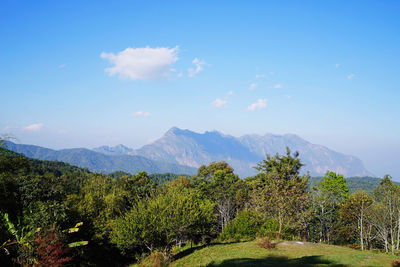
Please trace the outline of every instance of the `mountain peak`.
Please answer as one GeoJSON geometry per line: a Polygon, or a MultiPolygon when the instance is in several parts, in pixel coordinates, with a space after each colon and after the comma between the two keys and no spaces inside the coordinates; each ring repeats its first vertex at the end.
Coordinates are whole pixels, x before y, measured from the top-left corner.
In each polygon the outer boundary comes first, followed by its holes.
{"type": "Polygon", "coordinates": [[[227,135],[215,130],[201,133],[175,127],[171,127],[161,139],[134,151],[133,153],[158,161],[165,161],[193,167],[198,167],[204,164],[208,164],[212,161],[218,161],[225,160],[232,166],[239,175],[243,177],[256,174],[253,168],[259,162],[264,159],[266,154],[286,153],[286,147],[288,147],[293,151],[299,151],[301,160],[305,165],[303,172],[309,171],[312,175],[323,176],[327,170],[335,171],[347,176],[361,176],[370,175],[358,158],[342,154],[331,150],[323,146],[312,144],[299,136],[295,134],[286,134],[280,135],[268,133],[264,135],[251,134],[238,137],[227,135]]]}
{"type": "Polygon", "coordinates": [[[184,130],[177,127],[173,127],[171,128],[163,135],[168,136],[172,136],[179,135],[184,133],[191,132],[191,131],[186,129],[184,130]]]}

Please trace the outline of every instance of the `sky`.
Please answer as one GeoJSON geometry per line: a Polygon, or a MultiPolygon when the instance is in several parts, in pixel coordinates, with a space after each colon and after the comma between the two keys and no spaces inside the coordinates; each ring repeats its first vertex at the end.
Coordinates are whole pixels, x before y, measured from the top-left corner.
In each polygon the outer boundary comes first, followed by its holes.
{"type": "Polygon", "coordinates": [[[65,148],[123,144],[134,149],[160,138],[172,126],[199,132],[214,130],[235,136],[253,133],[296,134],[313,143],[323,145],[339,152],[356,156],[363,160],[366,168],[379,177],[389,173],[400,182],[400,104],[400,1],[121,1],[31,1],[5,0],[0,5],[0,91],[1,95],[0,116],[0,133],[13,135],[20,143],[33,144],[56,149],[65,148]]]}

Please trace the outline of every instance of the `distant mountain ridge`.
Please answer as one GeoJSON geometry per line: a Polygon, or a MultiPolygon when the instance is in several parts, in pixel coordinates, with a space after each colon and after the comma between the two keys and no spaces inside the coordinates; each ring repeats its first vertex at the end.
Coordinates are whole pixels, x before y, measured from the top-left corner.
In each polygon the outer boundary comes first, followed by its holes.
{"type": "Polygon", "coordinates": [[[55,150],[32,145],[16,144],[8,141],[4,143],[6,148],[15,152],[23,154],[28,157],[43,160],[48,160],[65,162],[82,168],[86,168],[94,172],[109,173],[117,171],[123,171],[133,174],[141,171],[145,171],[149,173],[164,173],[168,172],[188,174],[192,175],[196,173],[196,168],[188,166],[182,166],[178,164],[154,161],[141,156],[123,154],[117,155],[109,155],[82,148],[55,150]]]}
{"type": "Polygon", "coordinates": [[[285,153],[287,146],[293,151],[299,151],[301,160],[304,163],[303,172],[309,171],[311,175],[316,176],[324,175],[327,170],[335,171],[347,177],[356,176],[375,176],[367,170],[366,170],[361,160],[355,157],[336,152],[320,145],[314,145],[294,134],[276,135],[271,134],[259,135],[252,134],[238,137],[223,134],[216,131],[206,132],[202,134],[173,127],[168,131],[159,139],[150,144],[146,145],[139,149],[128,152],[132,155],[139,155],[154,160],[169,162],[198,168],[203,164],[207,164],[213,161],[225,160],[234,168],[236,173],[243,177],[254,175],[256,172],[253,167],[263,160],[267,154],[285,153]]]}
{"type": "Polygon", "coordinates": [[[204,164],[208,164],[213,161],[227,161],[242,178],[256,174],[254,167],[265,158],[266,154],[286,153],[286,147],[290,148],[292,152],[298,151],[303,164],[306,164],[302,169],[303,173],[309,171],[312,176],[323,176],[327,170],[334,171],[348,177],[354,177],[375,176],[366,169],[361,160],[356,157],[336,152],[320,145],[313,144],[294,134],[276,135],[271,134],[259,135],[253,134],[236,137],[223,134],[217,131],[207,131],[203,133],[198,133],[173,127],[157,140],[138,149],[133,149],[123,145],[111,146],[102,146],[91,150],[83,148],[55,150],[31,145],[21,145],[10,142],[6,143],[7,148],[32,158],[47,160],[55,160],[65,162],[97,172],[110,173],[116,171],[123,171],[131,173],[136,173],[140,171],[146,171],[150,173],[160,173],[167,172],[187,174],[191,175],[196,173],[196,169],[204,164]]]}

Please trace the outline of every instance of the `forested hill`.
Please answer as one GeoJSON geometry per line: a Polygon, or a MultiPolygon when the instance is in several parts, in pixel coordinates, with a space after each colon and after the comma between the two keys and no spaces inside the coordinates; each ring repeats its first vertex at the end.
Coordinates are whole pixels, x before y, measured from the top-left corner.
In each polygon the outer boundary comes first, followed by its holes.
{"type": "MultiPolygon", "coordinates": [[[[42,176],[46,174],[48,176],[50,175],[56,178],[63,176],[69,176],[80,177],[77,186],[79,187],[81,182],[83,181],[90,172],[88,169],[79,167],[58,161],[42,160],[26,157],[25,155],[0,147],[0,172],[18,170],[20,176],[33,175],[38,175],[42,176]]],[[[163,173],[153,173],[148,175],[149,178],[158,184],[164,184],[179,177],[183,177],[190,178],[190,176],[186,174],[177,174],[169,172],[163,173]]],[[[116,179],[120,179],[124,176],[132,176],[132,173],[121,171],[116,171],[109,174],[109,177],[116,179]]],[[[72,184],[75,181],[71,181],[72,184]]]]}
{"type": "Polygon", "coordinates": [[[26,175],[30,174],[39,175],[49,174],[50,173],[56,177],[60,177],[64,174],[74,174],[81,177],[85,176],[89,173],[88,169],[83,168],[71,165],[67,163],[56,161],[43,160],[39,160],[27,157],[19,153],[0,147],[0,172],[6,171],[8,172],[12,172],[17,169],[19,175],[26,175]]]}
{"type": "MultiPolygon", "coordinates": [[[[350,178],[346,178],[346,185],[348,186],[351,193],[355,192],[358,190],[364,190],[369,193],[371,193],[374,189],[378,187],[381,180],[380,178],[370,177],[348,177],[350,178]]],[[[316,186],[318,182],[323,178],[321,177],[311,177],[309,181],[310,187],[316,186]]],[[[396,182],[392,182],[395,184],[400,185],[400,183],[396,182]]]]}
{"type": "MultiPolygon", "coordinates": [[[[77,164],[71,163],[71,165],[62,161],[48,160],[38,160],[34,158],[52,158],[53,150],[36,146],[26,145],[18,145],[11,142],[6,142],[8,148],[13,148],[13,151],[2,148],[0,154],[3,156],[21,157],[23,154],[27,156],[27,162],[29,162],[30,170],[38,174],[42,175],[47,172],[53,172],[57,177],[66,172],[84,174],[92,171],[96,172],[97,169],[109,174],[113,178],[119,178],[125,175],[131,175],[143,171],[149,172],[149,178],[159,184],[163,184],[181,176],[190,177],[191,174],[195,174],[193,170],[183,171],[179,168],[174,168],[168,169],[168,163],[164,168],[152,169],[155,171],[147,171],[150,169],[139,166],[134,166],[123,170],[103,171],[108,170],[107,167],[89,168],[82,167],[77,164]],[[26,152],[20,154],[14,151],[22,151],[26,152]],[[133,168],[133,172],[128,170],[133,168]]],[[[365,176],[367,177],[350,177],[345,179],[351,193],[361,189],[370,193],[378,186],[381,179],[379,178],[371,177],[365,176]]],[[[317,185],[318,181],[322,179],[322,177],[311,177],[309,181],[309,186],[310,188],[317,185]]],[[[96,161],[97,164],[101,164],[103,161],[96,161]]],[[[75,160],[69,160],[72,162],[78,160],[76,157],[75,160]]],[[[108,160],[106,156],[103,160],[108,160]]],[[[73,153],[69,156],[74,156],[73,153]]],[[[395,183],[400,185],[400,183],[395,182],[395,183]]],[[[112,164],[111,162],[106,165],[112,164]]],[[[108,156],[113,158],[114,156],[108,156]]]]}
{"type": "Polygon", "coordinates": [[[150,173],[165,173],[169,172],[176,173],[195,174],[196,168],[172,163],[162,162],[151,160],[141,156],[131,155],[108,155],[83,148],[69,149],[55,150],[32,145],[16,144],[8,141],[4,143],[6,148],[15,152],[23,154],[28,157],[43,160],[49,160],[65,162],[80,167],[89,169],[90,171],[102,173],[111,173],[117,171],[122,171],[133,174],[143,171],[150,173]]]}

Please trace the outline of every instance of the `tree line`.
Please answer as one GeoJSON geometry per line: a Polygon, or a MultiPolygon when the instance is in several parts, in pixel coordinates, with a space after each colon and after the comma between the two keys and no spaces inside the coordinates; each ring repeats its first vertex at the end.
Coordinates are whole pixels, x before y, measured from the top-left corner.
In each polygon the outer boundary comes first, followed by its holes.
{"type": "Polygon", "coordinates": [[[399,252],[400,236],[400,186],[393,183],[390,176],[385,176],[371,194],[361,190],[350,194],[343,175],[328,171],[316,185],[309,188],[309,174],[301,175],[300,171],[303,166],[297,152],[292,154],[288,148],[285,154],[268,155],[256,168],[259,174],[241,180],[230,165],[223,161],[201,166],[194,177],[166,175],[167,183],[161,183],[163,176],[153,174],[153,180],[145,171],[134,175],[120,172],[109,175],[94,173],[64,163],[34,160],[0,147],[0,262],[5,266],[31,265],[72,266],[76,265],[101,266],[122,266],[128,263],[141,260],[156,253],[162,256],[164,261],[169,261],[180,248],[215,242],[250,240],[259,237],[268,237],[272,239],[302,240],[352,246],[359,249],[377,249],[395,254],[399,252]]]}

